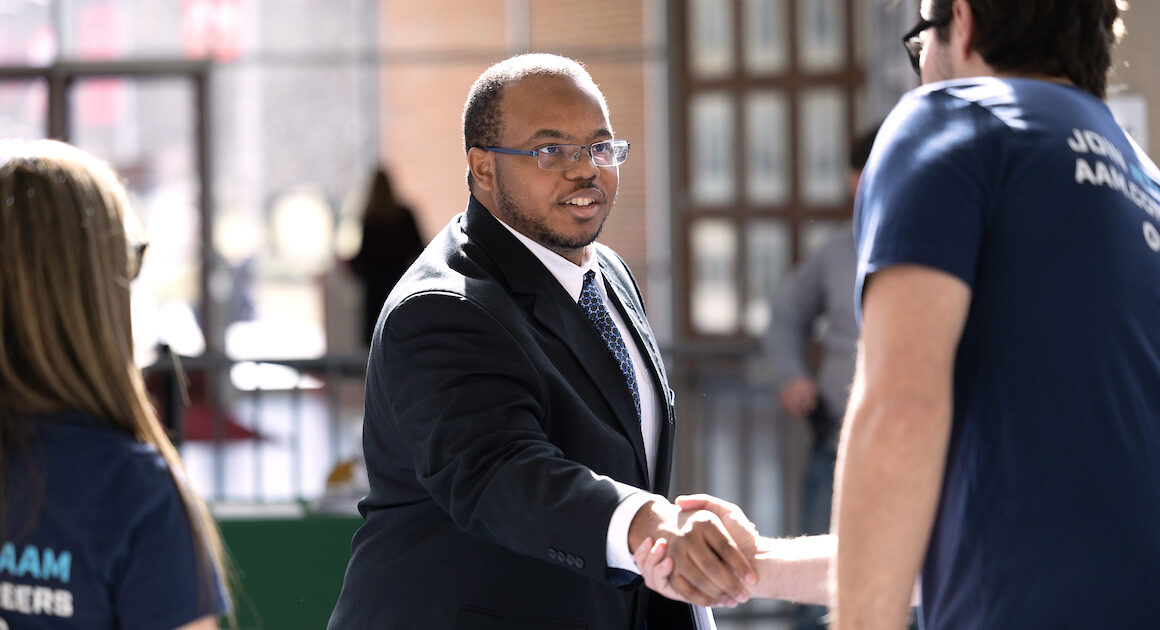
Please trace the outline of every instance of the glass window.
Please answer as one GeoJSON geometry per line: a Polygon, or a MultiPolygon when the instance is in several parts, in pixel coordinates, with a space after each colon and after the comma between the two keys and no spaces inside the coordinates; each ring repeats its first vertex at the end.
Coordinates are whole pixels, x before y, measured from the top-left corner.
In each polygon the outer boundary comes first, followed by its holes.
{"type": "Polygon", "coordinates": [[[28,0],[0,0],[0,65],[19,65],[42,66],[51,64],[55,59],[57,51],[56,36],[52,25],[51,2],[28,0]]]}
{"type": "Polygon", "coordinates": [[[305,52],[336,54],[363,53],[373,48],[377,0],[261,0],[243,4],[256,6],[248,32],[254,34],[254,48],[263,52],[276,52],[280,53],[305,52]]]}
{"type": "Polygon", "coordinates": [[[721,92],[709,92],[696,95],[690,102],[690,112],[691,126],[688,149],[692,196],[696,202],[710,205],[728,203],[734,199],[734,115],[733,100],[729,94],[721,92]]]}
{"type": "Polygon", "coordinates": [[[912,69],[907,56],[900,45],[899,38],[913,26],[918,16],[920,0],[900,0],[888,3],[871,3],[861,8],[858,25],[858,36],[864,51],[865,63],[860,65],[864,73],[861,98],[863,118],[859,120],[861,126],[882,120],[897,102],[900,95],[919,84],[918,79],[912,69]]]}
{"type": "Polygon", "coordinates": [[[746,97],[746,194],[749,201],[758,204],[782,204],[789,196],[789,181],[791,167],[789,157],[789,118],[787,98],[778,90],[753,91],[746,97]]]}
{"type": "Polygon", "coordinates": [[[703,78],[718,78],[732,74],[734,66],[733,51],[734,46],[732,1],[708,0],[690,0],[686,17],[688,21],[689,64],[694,75],[703,78]]]}
{"type": "Polygon", "coordinates": [[[841,68],[845,62],[846,48],[846,30],[845,2],[841,0],[798,0],[798,57],[800,65],[804,70],[818,72],[835,70],[841,68]]]}
{"type": "Polygon", "coordinates": [[[120,60],[145,57],[179,57],[181,53],[181,3],[146,0],[59,0],[58,10],[61,17],[61,57],[65,59],[87,61],[120,60]]]}
{"type": "Polygon", "coordinates": [[[325,319],[320,278],[336,264],[335,233],[340,206],[364,187],[377,154],[374,67],[336,62],[312,66],[239,64],[223,66],[214,76],[215,112],[215,247],[221,255],[217,261],[229,299],[223,320],[225,351],[234,358],[311,357],[326,353],[325,319]],[[264,331],[259,336],[245,331],[264,331]]]}
{"type": "Polygon", "coordinates": [[[150,244],[145,263],[133,290],[134,329],[138,351],[146,354],[159,342],[169,344],[177,353],[199,355],[205,350],[205,336],[196,317],[201,302],[201,232],[199,186],[195,148],[195,95],[193,82],[186,78],[149,78],[100,77],[76,79],[70,90],[70,142],[108,161],[126,181],[134,214],[141,223],[150,244]]]}
{"type": "Polygon", "coordinates": [[[53,2],[17,2],[7,0],[33,19],[35,12],[26,5],[38,6],[44,23],[49,23],[48,14],[55,3],[62,18],[61,57],[72,60],[115,60],[157,58],[212,58],[225,62],[250,58],[257,53],[308,53],[343,54],[351,58],[372,48],[374,40],[376,0],[215,0],[57,0],[53,2]]]}
{"type": "Polygon", "coordinates": [[[326,3],[309,0],[261,1],[225,0],[189,0],[159,2],[155,0],[59,0],[63,19],[62,58],[78,60],[165,58],[214,58],[220,61],[231,61],[258,51],[294,52],[326,50],[356,51],[368,45],[366,11],[373,7],[373,0],[334,0],[326,3]]]}
{"type": "Polygon", "coordinates": [[[744,58],[746,70],[752,75],[769,75],[784,71],[788,64],[788,38],[786,30],[786,0],[744,0],[745,22],[744,58]]]}
{"type": "Polygon", "coordinates": [[[806,203],[817,205],[835,205],[846,199],[846,174],[848,134],[845,97],[840,87],[811,89],[802,93],[799,109],[801,113],[801,194],[806,203]]]}
{"type": "Polygon", "coordinates": [[[47,82],[42,79],[14,80],[0,80],[0,138],[45,138],[47,127],[47,109],[48,95],[47,82]]]}
{"type": "Polygon", "coordinates": [[[736,272],[737,235],[732,223],[723,219],[702,219],[693,224],[690,230],[691,250],[691,319],[694,329],[703,334],[731,334],[737,332],[739,317],[738,309],[739,299],[736,272]]]}
{"type": "Polygon", "coordinates": [[[746,228],[748,287],[745,317],[745,327],[748,334],[757,336],[763,334],[768,327],[770,316],[771,301],[780,281],[787,271],[790,260],[790,233],[787,225],[781,221],[765,220],[752,220],[746,228]]]}

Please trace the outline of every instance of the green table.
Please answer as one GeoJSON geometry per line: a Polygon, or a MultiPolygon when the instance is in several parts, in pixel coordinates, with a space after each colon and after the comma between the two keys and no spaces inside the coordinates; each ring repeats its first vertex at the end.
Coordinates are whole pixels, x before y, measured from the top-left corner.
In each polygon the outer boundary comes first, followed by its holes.
{"type": "Polygon", "coordinates": [[[360,517],[306,515],[294,518],[218,518],[222,535],[233,560],[239,584],[234,584],[233,595],[240,629],[291,630],[319,630],[324,628],[337,600],[350,554],[351,537],[362,522],[360,517]]]}

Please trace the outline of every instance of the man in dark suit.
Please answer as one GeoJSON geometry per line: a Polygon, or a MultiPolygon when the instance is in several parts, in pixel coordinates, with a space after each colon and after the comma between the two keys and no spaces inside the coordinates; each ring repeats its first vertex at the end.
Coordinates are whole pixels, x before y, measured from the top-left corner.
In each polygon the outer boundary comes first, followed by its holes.
{"type": "Polygon", "coordinates": [[[693,627],[694,609],[643,589],[631,552],[664,538],[677,566],[671,583],[686,598],[701,605],[730,605],[745,600],[752,569],[716,516],[709,512],[682,512],[664,498],[672,463],[673,395],[632,274],[614,251],[594,242],[612,207],[628,143],[614,138],[603,96],[580,63],[551,55],[521,55],[495,65],[478,78],[465,105],[464,132],[471,196],[467,208],[437,236],[388,297],[373,336],[367,381],[364,445],[371,489],[359,506],[366,521],[353,540],[351,562],[329,628],[567,628],[667,630],[693,627]]]}

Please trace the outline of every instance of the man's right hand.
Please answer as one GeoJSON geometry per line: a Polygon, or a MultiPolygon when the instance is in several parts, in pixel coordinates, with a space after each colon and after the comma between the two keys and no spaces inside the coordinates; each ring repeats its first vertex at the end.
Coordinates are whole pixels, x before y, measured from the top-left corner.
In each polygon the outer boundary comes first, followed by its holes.
{"type": "Polygon", "coordinates": [[[816,409],[818,396],[816,384],[810,377],[800,376],[788,382],[779,392],[779,401],[783,408],[797,418],[806,418],[816,409]]]}
{"type": "MultiPolygon", "coordinates": [[[[736,505],[708,495],[701,494],[676,498],[676,503],[685,510],[707,510],[716,514],[757,570],[758,582],[749,588],[751,597],[770,598],[829,607],[833,602],[829,582],[829,575],[836,549],[836,538],[832,535],[809,536],[790,539],[777,539],[758,536],[754,526],[736,505]]],[[[668,581],[673,569],[673,561],[666,557],[667,541],[649,539],[636,549],[633,557],[649,588],[671,598],[675,597],[668,581]]]]}
{"type": "Polygon", "coordinates": [[[673,569],[667,580],[667,589],[662,594],[703,606],[734,606],[748,599],[748,585],[756,582],[756,572],[722,520],[713,512],[684,510],[677,506],[657,501],[651,501],[640,508],[632,520],[628,537],[629,549],[636,551],[647,541],[665,540],[665,555],[673,561],[673,569]]]}
{"type": "Polygon", "coordinates": [[[746,558],[753,558],[757,552],[757,543],[758,531],[755,524],[750,521],[739,506],[708,494],[679,495],[674,502],[684,511],[708,510],[718,516],[746,558]]]}

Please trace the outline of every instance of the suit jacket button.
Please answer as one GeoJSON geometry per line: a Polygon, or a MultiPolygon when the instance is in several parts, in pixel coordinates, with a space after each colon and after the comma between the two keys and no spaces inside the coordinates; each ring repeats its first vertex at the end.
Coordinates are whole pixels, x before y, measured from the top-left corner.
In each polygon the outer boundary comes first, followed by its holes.
{"type": "Polygon", "coordinates": [[[557,560],[558,558],[558,552],[553,548],[549,548],[548,551],[548,555],[549,559],[553,560],[557,560]]]}
{"type": "Polygon", "coordinates": [[[576,568],[581,569],[584,567],[584,561],[583,559],[578,557],[576,560],[576,568]]]}

